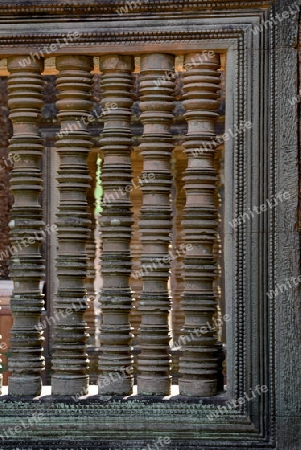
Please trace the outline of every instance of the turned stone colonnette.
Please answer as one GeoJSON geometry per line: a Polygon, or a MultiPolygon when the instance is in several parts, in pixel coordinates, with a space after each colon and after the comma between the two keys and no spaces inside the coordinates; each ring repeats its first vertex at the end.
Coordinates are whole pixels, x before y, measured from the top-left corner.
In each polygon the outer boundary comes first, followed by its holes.
{"type": "Polygon", "coordinates": [[[216,199],[217,183],[217,172],[214,161],[216,146],[213,142],[215,137],[214,128],[214,123],[217,116],[219,81],[220,75],[218,71],[220,64],[219,55],[202,62],[198,61],[197,55],[192,53],[185,56],[186,73],[184,75],[184,105],[186,109],[185,117],[188,123],[188,131],[184,144],[185,149],[188,159],[188,165],[184,175],[186,199],[182,223],[184,239],[186,244],[191,244],[192,250],[186,253],[183,273],[185,286],[182,298],[182,306],[185,316],[185,323],[182,331],[183,343],[183,355],[180,359],[180,377],[179,381],[180,395],[206,396],[217,395],[217,351],[216,346],[217,338],[214,331],[195,334],[194,330],[206,327],[207,322],[211,325],[217,306],[214,284],[216,276],[216,262],[214,256],[214,246],[217,236],[218,223],[216,199]]]}
{"type": "Polygon", "coordinates": [[[138,394],[153,395],[169,395],[171,385],[169,346],[169,323],[170,299],[168,286],[170,265],[169,248],[171,240],[172,218],[170,199],[172,180],[170,164],[173,147],[173,142],[170,128],[173,118],[174,98],[174,83],[165,75],[174,73],[174,64],[175,58],[172,54],[148,54],[141,57],[141,121],[144,127],[140,149],[144,160],[143,171],[141,176],[142,180],[149,180],[142,183],[143,203],[141,208],[139,225],[141,232],[142,249],[141,264],[143,287],[140,297],[141,325],[139,335],[141,352],[138,358],[138,369],[137,382],[138,394]]]}
{"type": "Polygon", "coordinates": [[[14,252],[12,257],[10,270],[14,285],[12,297],[10,303],[14,322],[11,332],[11,355],[9,359],[9,368],[12,372],[9,382],[9,394],[15,396],[28,395],[33,396],[41,394],[41,372],[44,367],[43,346],[43,339],[39,325],[41,313],[44,303],[43,295],[40,289],[40,285],[44,272],[44,264],[41,256],[40,249],[44,224],[42,218],[42,209],[38,199],[42,189],[42,178],[40,168],[40,164],[43,148],[38,126],[42,104],[42,92],[43,84],[41,73],[44,67],[43,59],[37,61],[29,58],[30,63],[25,66],[21,64],[24,57],[16,56],[8,59],[8,69],[10,73],[8,84],[8,103],[10,110],[10,118],[13,124],[13,135],[9,147],[9,154],[14,163],[11,179],[11,190],[14,196],[14,202],[11,215],[11,245],[14,252]]]}
{"type": "Polygon", "coordinates": [[[102,317],[100,332],[101,354],[99,358],[99,367],[98,390],[100,394],[128,395],[132,393],[133,383],[132,367],[133,361],[130,344],[133,338],[129,317],[132,306],[132,294],[129,280],[132,268],[130,247],[133,221],[131,207],[130,195],[132,174],[131,169],[131,134],[132,78],[132,72],[134,68],[134,59],[130,56],[109,55],[100,58],[100,67],[103,73],[102,80],[103,97],[101,103],[104,110],[104,128],[100,144],[104,155],[102,171],[103,201],[102,205],[103,211],[100,220],[100,226],[102,238],[102,251],[101,262],[103,285],[100,295],[100,301],[102,317]],[[115,375],[114,382],[110,378],[115,375]]]}
{"type": "Polygon", "coordinates": [[[86,288],[87,262],[86,246],[89,236],[90,224],[87,199],[87,193],[90,187],[90,178],[87,163],[88,154],[92,145],[90,136],[87,130],[87,121],[80,120],[88,117],[89,112],[93,105],[91,98],[93,58],[85,56],[59,56],[57,60],[57,67],[60,72],[57,77],[57,85],[59,92],[57,105],[59,112],[58,117],[61,123],[61,137],[56,144],[60,162],[57,179],[60,196],[57,216],[58,236],[58,248],[57,265],[58,287],[55,299],[55,315],[56,319],[54,335],[54,345],[52,387],[52,395],[72,395],[79,394],[84,395],[88,393],[89,379],[87,373],[88,361],[85,344],[88,337],[84,314],[87,309],[87,292],[86,288]]]}

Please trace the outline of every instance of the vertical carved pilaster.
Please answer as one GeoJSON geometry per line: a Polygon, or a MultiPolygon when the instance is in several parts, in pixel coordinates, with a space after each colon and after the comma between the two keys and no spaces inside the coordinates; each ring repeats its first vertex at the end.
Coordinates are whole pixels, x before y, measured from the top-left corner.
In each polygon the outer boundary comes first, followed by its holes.
{"type": "Polygon", "coordinates": [[[217,390],[217,351],[215,345],[217,340],[214,331],[203,333],[194,331],[206,326],[207,321],[212,326],[212,319],[217,307],[213,284],[216,276],[216,265],[214,260],[213,249],[216,238],[218,224],[217,219],[217,207],[215,203],[217,174],[214,162],[215,146],[203,150],[204,145],[210,144],[215,137],[214,130],[214,123],[217,116],[219,80],[219,55],[202,62],[198,60],[198,54],[188,54],[185,58],[185,66],[187,70],[184,77],[184,105],[186,109],[185,117],[188,122],[188,132],[184,145],[188,160],[188,166],[184,176],[186,196],[186,201],[182,225],[186,244],[192,245],[192,250],[186,253],[184,264],[184,271],[185,287],[182,304],[185,315],[185,324],[183,330],[183,355],[180,359],[180,371],[181,377],[179,381],[180,394],[184,395],[203,396],[215,395],[217,390]]]}
{"type": "Polygon", "coordinates": [[[132,301],[129,279],[131,272],[131,264],[130,245],[133,219],[131,209],[130,195],[131,185],[131,162],[130,158],[131,140],[131,113],[132,97],[131,93],[132,83],[133,58],[129,56],[110,55],[100,58],[100,67],[103,73],[102,80],[103,98],[101,103],[104,109],[104,128],[102,138],[100,142],[104,157],[102,173],[103,199],[103,211],[100,217],[100,222],[102,238],[102,254],[101,259],[103,286],[100,296],[100,301],[102,313],[102,322],[100,330],[100,338],[102,354],[99,358],[99,393],[127,395],[132,393],[133,377],[131,373],[132,358],[130,352],[130,343],[133,337],[129,320],[132,301]]]}
{"type": "Polygon", "coordinates": [[[141,184],[143,199],[139,224],[142,237],[142,251],[141,264],[143,283],[143,290],[140,297],[140,309],[142,318],[140,332],[141,353],[138,358],[138,371],[137,382],[139,394],[154,395],[169,395],[171,379],[170,374],[169,339],[169,329],[168,318],[170,307],[170,300],[168,286],[170,263],[169,253],[170,235],[172,227],[172,218],[170,200],[172,178],[170,168],[170,161],[173,145],[170,127],[173,117],[172,113],[174,106],[173,100],[174,82],[165,77],[167,73],[172,74],[174,70],[174,56],[166,54],[153,54],[141,56],[141,120],[144,126],[144,131],[140,147],[144,162],[141,184]]]}
{"type": "Polygon", "coordinates": [[[33,396],[41,394],[41,372],[44,367],[44,359],[42,355],[42,346],[43,340],[39,326],[41,311],[44,304],[43,297],[40,288],[40,284],[44,271],[44,265],[41,257],[40,248],[43,227],[42,210],[39,201],[39,195],[42,189],[42,181],[40,167],[40,163],[43,147],[38,128],[38,124],[42,103],[42,93],[43,83],[41,75],[44,65],[42,60],[35,61],[29,58],[30,62],[26,67],[22,67],[21,62],[25,57],[13,57],[8,59],[8,67],[10,74],[8,83],[9,95],[8,103],[10,110],[10,118],[13,123],[13,136],[10,142],[9,151],[14,163],[11,180],[11,189],[14,195],[14,202],[11,218],[11,248],[13,252],[11,264],[11,275],[14,282],[14,288],[11,300],[11,308],[14,321],[11,333],[11,355],[9,361],[9,368],[12,372],[9,382],[9,394],[14,396],[27,395],[33,396]]]}
{"type": "Polygon", "coordinates": [[[60,196],[57,216],[58,234],[58,249],[57,264],[58,288],[55,300],[55,321],[53,366],[52,391],[53,395],[74,395],[81,392],[83,396],[88,392],[89,378],[87,374],[87,355],[85,349],[85,342],[88,336],[84,315],[87,308],[86,295],[87,260],[86,249],[90,223],[87,208],[87,191],[89,187],[90,178],[87,167],[87,155],[92,144],[87,130],[86,119],[92,106],[91,95],[92,78],[90,71],[93,66],[93,58],[84,56],[62,56],[57,58],[57,67],[60,72],[57,78],[57,85],[59,92],[57,105],[59,112],[58,117],[61,122],[61,137],[57,143],[57,149],[60,160],[57,179],[60,196]]]}

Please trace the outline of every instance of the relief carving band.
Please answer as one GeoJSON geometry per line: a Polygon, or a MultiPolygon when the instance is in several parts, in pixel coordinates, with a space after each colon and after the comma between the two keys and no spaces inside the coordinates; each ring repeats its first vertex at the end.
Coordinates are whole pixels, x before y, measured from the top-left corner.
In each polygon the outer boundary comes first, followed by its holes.
{"type": "Polygon", "coordinates": [[[186,253],[183,267],[184,271],[183,275],[185,284],[182,299],[182,306],[185,316],[184,328],[182,329],[183,355],[180,359],[180,375],[179,384],[180,394],[194,396],[211,396],[217,394],[217,352],[216,345],[217,339],[214,331],[209,331],[204,334],[199,334],[192,340],[190,333],[205,326],[207,322],[211,325],[217,306],[214,284],[217,268],[214,256],[214,245],[216,241],[218,225],[217,206],[217,172],[214,159],[216,145],[212,144],[215,137],[214,124],[217,114],[220,78],[218,70],[220,66],[220,59],[217,53],[213,57],[203,61],[198,60],[197,55],[192,53],[185,56],[184,95],[185,117],[188,123],[188,131],[184,144],[185,152],[188,158],[188,165],[184,175],[186,202],[183,214],[182,226],[185,243],[192,245],[192,250],[186,253]]]}

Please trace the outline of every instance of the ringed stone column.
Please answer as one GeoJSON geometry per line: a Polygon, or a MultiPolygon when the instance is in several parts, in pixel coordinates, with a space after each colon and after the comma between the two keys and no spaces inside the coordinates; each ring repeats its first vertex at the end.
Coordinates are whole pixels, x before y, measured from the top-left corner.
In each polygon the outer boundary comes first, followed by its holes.
{"type": "Polygon", "coordinates": [[[152,395],[169,395],[171,386],[169,344],[169,322],[170,300],[168,285],[170,267],[169,246],[171,241],[172,217],[170,199],[172,179],[170,166],[173,143],[170,128],[173,118],[172,112],[174,107],[173,98],[174,82],[169,80],[173,78],[175,56],[167,54],[150,54],[141,56],[141,120],[144,126],[144,131],[140,147],[144,162],[143,170],[141,178],[141,188],[143,195],[143,203],[141,208],[139,225],[141,232],[142,247],[141,268],[143,283],[143,290],[140,297],[141,324],[139,337],[141,350],[138,360],[138,371],[137,382],[139,394],[152,395]]]}
{"type": "Polygon", "coordinates": [[[43,84],[41,73],[44,67],[44,61],[27,58],[31,64],[22,67],[23,56],[8,58],[8,69],[10,73],[8,84],[8,105],[10,109],[10,118],[13,124],[13,136],[10,142],[9,151],[14,163],[11,179],[11,189],[14,196],[11,219],[11,243],[12,257],[10,270],[14,285],[12,297],[10,303],[14,322],[11,332],[11,355],[9,359],[9,368],[12,372],[8,389],[9,395],[18,396],[25,395],[36,396],[41,394],[41,373],[44,368],[43,346],[43,339],[39,323],[44,302],[40,287],[40,283],[44,273],[44,263],[41,257],[40,248],[44,224],[42,220],[42,210],[39,201],[39,195],[42,190],[42,178],[40,168],[40,164],[43,148],[38,126],[42,104],[42,92],[43,84]]]}
{"type": "Polygon", "coordinates": [[[58,249],[57,264],[58,288],[55,299],[54,328],[52,392],[53,395],[72,395],[79,394],[84,395],[88,394],[89,378],[87,374],[88,362],[85,346],[88,335],[84,314],[87,308],[87,293],[86,289],[87,263],[86,245],[90,232],[90,224],[87,200],[87,192],[90,187],[90,178],[87,165],[87,158],[92,143],[86,128],[86,119],[92,106],[91,98],[92,76],[90,72],[93,67],[93,58],[85,56],[61,56],[57,59],[57,67],[60,72],[57,78],[57,85],[59,92],[57,105],[59,112],[58,117],[61,123],[61,137],[57,143],[57,150],[60,159],[57,179],[60,197],[57,216],[58,236],[58,249]]]}
{"type": "Polygon", "coordinates": [[[133,382],[131,349],[130,344],[133,337],[129,319],[132,302],[132,295],[129,282],[131,271],[131,259],[130,248],[132,228],[133,223],[130,198],[131,184],[131,138],[132,72],[134,68],[134,59],[130,56],[109,55],[100,58],[100,68],[103,73],[102,80],[103,98],[101,103],[104,109],[104,125],[103,134],[100,142],[104,157],[102,172],[103,200],[103,211],[100,217],[100,224],[102,239],[102,249],[101,262],[103,285],[100,295],[100,301],[102,316],[100,331],[101,354],[99,358],[99,367],[98,390],[100,394],[128,395],[132,393],[133,382]]]}
{"type": "Polygon", "coordinates": [[[217,235],[218,223],[216,199],[217,181],[217,172],[214,160],[216,146],[211,142],[215,139],[214,123],[217,116],[220,76],[218,69],[220,65],[219,54],[201,63],[198,59],[198,55],[192,53],[185,56],[185,66],[187,70],[184,76],[184,105],[186,109],[185,117],[188,122],[188,132],[184,145],[188,160],[188,165],[184,175],[186,198],[182,224],[184,238],[186,244],[191,244],[192,250],[186,253],[184,261],[184,275],[185,287],[183,295],[182,306],[185,316],[185,323],[182,331],[183,355],[180,359],[180,372],[179,387],[181,395],[200,396],[211,396],[217,393],[217,350],[215,346],[217,339],[215,332],[208,330],[207,321],[213,329],[212,319],[217,307],[214,285],[217,267],[214,257],[214,246],[217,235]]]}

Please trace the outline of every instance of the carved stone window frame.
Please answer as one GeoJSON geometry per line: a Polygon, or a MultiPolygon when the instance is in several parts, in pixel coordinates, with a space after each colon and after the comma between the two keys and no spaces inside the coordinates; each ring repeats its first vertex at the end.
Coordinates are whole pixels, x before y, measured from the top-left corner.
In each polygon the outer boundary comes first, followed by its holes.
{"type": "Polygon", "coordinates": [[[202,0],[166,1],[143,3],[124,17],[117,15],[116,9],[124,6],[121,1],[91,0],[65,3],[58,0],[36,0],[29,3],[20,0],[0,5],[0,56],[27,54],[64,37],[68,31],[80,30],[81,35],[75,45],[62,48],[52,55],[75,53],[96,56],[107,53],[134,54],[158,51],[179,54],[193,50],[214,50],[226,53],[226,132],[250,120],[252,128],[225,143],[225,267],[227,311],[233,319],[227,324],[227,377],[229,381],[227,395],[199,400],[176,398],[165,401],[154,399],[100,399],[96,397],[74,402],[60,398],[25,399],[17,400],[5,397],[0,400],[0,415],[6,423],[0,425],[0,435],[8,426],[15,426],[26,416],[41,411],[47,419],[23,431],[22,438],[3,442],[4,447],[23,443],[30,438],[39,445],[42,434],[48,438],[47,448],[68,448],[68,440],[72,439],[71,447],[78,445],[93,449],[96,440],[100,449],[110,448],[113,441],[116,448],[137,449],[153,442],[160,436],[169,436],[172,441],[168,448],[187,449],[263,448],[297,450],[301,443],[300,424],[301,401],[297,394],[301,392],[300,363],[300,297],[298,288],[283,292],[271,300],[266,294],[279,283],[299,275],[299,234],[297,228],[298,200],[298,141],[297,108],[287,101],[297,94],[297,50],[298,16],[263,27],[263,31],[256,34],[252,31],[276,14],[296,7],[298,2],[288,0],[268,1],[217,0],[213,3],[202,0]],[[229,223],[255,206],[259,206],[283,191],[289,191],[291,198],[234,228],[229,223]],[[211,421],[207,416],[230,400],[242,397],[257,385],[266,385],[269,391],[237,408],[229,409],[211,421]],[[63,439],[68,429],[68,439],[63,439]]]}

